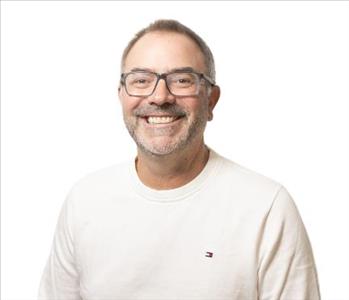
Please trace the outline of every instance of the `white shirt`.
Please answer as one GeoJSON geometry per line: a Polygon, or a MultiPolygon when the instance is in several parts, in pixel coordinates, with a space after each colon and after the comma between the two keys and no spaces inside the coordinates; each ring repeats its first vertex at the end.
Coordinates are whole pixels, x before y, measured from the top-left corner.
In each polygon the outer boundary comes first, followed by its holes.
{"type": "Polygon", "coordinates": [[[311,248],[305,229],[294,203],[286,189],[278,183],[243,167],[210,150],[210,157],[205,167],[199,175],[184,186],[169,190],[154,190],[144,185],[139,179],[132,161],[110,167],[86,176],[75,184],[64,203],[57,226],[50,256],[43,274],[39,291],[39,299],[52,300],[165,300],[179,299],[184,300],[251,300],[256,299],[313,300],[320,299],[316,271],[311,248]]]}

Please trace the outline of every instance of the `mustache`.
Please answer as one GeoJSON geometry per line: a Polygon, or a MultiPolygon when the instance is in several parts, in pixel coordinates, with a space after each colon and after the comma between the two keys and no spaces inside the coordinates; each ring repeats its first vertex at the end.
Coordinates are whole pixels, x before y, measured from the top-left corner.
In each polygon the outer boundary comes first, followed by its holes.
{"type": "Polygon", "coordinates": [[[165,104],[162,106],[158,106],[146,105],[141,107],[137,107],[133,112],[134,115],[138,117],[145,117],[151,115],[154,113],[162,114],[161,113],[173,116],[182,117],[187,115],[187,112],[182,108],[177,105],[173,104],[165,104]]]}

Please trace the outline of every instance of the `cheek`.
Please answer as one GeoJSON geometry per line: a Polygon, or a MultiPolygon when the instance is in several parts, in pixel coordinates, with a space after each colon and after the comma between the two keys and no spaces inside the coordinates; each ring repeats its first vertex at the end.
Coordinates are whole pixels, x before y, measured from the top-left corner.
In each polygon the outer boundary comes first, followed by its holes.
{"type": "Polygon", "coordinates": [[[122,95],[120,96],[119,97],[122,109],[124,115],[127,116],[131,115],[133,111],[137,106],[138,105],[138,101],[133,100],[135,99],[130,99],[130,97],[122,95]]]}
{"type": "Polygon", "coordinates": [[[128,115],[132,114],[133,108],[132,104],[131,106],[130,103],[126,102],[123,102],[122,104],[122,108],[124,115],[128,115]]]}
{"type": "Polygon", "coordinates": [[[206,117],[209,111],[207,98],[203,97],[199,98],[201,99],[197,99],[197,102],[192,106],[192,110],[196,115],[200,115],[202,117],[206,117]]]}
{"type": "Polygon", "coordinates": [[[205,97],[197,97],[199,98],[194,98],[186,99],[186,100],[182,102],[177,101],[177,104],[182,107],[181,108],[185,110],[187,114],[188,120],[191,121],[198,119],[207,119],[208,115],[208,111],[207,100],[205,97]]]}

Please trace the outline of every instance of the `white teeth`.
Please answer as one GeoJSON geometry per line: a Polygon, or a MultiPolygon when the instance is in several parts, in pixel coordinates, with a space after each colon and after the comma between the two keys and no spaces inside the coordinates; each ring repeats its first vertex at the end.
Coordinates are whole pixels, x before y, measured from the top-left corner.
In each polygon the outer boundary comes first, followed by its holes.
{"type": "Polygon", "coordinates": [[[176,118],[177,117],[172,117],[166,116],[168,117],[148,117],[148,123],[153,124],[164,124],[173,122],[176,118]]]}

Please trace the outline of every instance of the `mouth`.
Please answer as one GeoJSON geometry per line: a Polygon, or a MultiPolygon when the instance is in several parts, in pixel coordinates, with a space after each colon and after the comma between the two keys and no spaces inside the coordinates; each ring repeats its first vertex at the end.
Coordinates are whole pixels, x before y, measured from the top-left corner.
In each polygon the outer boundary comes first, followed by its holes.
{"type": "Polygon", "coordinates": [[[163,124],[169,124],[173,123],[179,119],[183,117],[184,116],[144,116],[143,119],[145,119],[147,123],[152,125],[163,124]]]}

